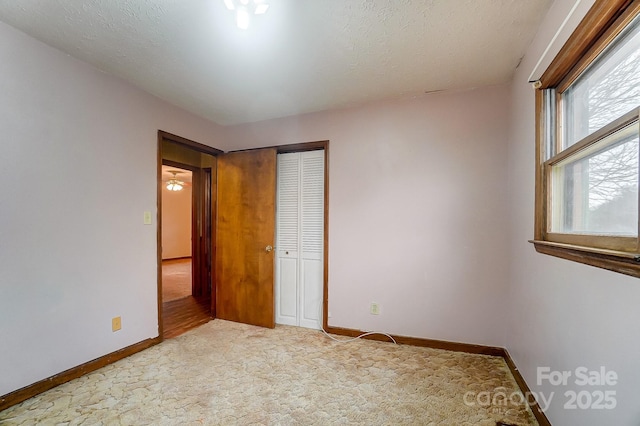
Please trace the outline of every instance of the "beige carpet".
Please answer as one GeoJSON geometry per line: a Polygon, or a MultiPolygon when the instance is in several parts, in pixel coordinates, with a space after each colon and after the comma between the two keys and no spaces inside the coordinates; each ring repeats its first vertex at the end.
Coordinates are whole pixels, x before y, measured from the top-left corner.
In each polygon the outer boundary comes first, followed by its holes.
{"type": "Polygon", "coordinates": [[[504,398],[475,398],[481,392],[512,394],[518,389],[504,361],[500,358],[362,340],[346,343],[333,342],[319,331],[283,326],[271,330],[219,320],[215,320],[185,334],[56,388],[0,413],[0,423],[4,425],[62,424],[79,425],[329,425],[337,424],[390,425],[496,425],[496,420],[519,425],[537,425],[526,404],[505,404],[504,398]]]}
{"type": "Polygon", "coordinates": [[[184,259],[166,260],[162,261],[162,286],[163,302],[166,302],[186,297],[192,295],[192,258],[184,259]]]}

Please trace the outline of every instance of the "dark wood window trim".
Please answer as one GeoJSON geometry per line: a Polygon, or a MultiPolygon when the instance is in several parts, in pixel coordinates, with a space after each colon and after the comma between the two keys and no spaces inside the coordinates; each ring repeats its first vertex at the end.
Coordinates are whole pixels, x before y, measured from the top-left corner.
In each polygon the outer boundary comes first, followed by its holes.
{"type": "Polygon", "coordinates": [[[537,87],[535,99],[536,123],[535,132],[536,144],[535,155],[536,159],[535,180],[535,218],[533,243],[537,252],[617,272],[640,278],[640,247],[636,244],[640,237],[634,239],[633,247],[628,247],[623,250],[611,250],[616,247],[593,247],[588,240],[559,241],[554,234],[548,232],[547,215],[550,200],[547,185],[547,175],[545,169],[546,150],[545,141],[546,124],[545,119],[545,90],[551,88],[564,91],[606,47],[640,12],[640,0],[596,0],[593,6],[540,79],[540,83],[537,87]]]}

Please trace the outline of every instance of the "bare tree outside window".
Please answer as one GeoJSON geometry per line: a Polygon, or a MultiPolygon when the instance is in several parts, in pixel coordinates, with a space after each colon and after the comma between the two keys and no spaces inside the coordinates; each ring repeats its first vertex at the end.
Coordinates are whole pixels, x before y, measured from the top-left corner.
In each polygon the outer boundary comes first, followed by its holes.
{"type": "MultiPolygon", "coordinates": [[[[638,226],[638,186],[639,152],[638,127],[636,122],[635,128],[629,129],[617,137],[610,138],[606,143],[598,144],[602,147],[584,156],[580,156],[557,169],[563,178],[562,187],[556,187],[554,192],[563,194],[561,232],[621,235],[636,235],[638,226]]],[[[588,69],[562,96],[565,108],[564,149],[607,125],[640,105],[640,24],[635,27],[588,69]]]]}

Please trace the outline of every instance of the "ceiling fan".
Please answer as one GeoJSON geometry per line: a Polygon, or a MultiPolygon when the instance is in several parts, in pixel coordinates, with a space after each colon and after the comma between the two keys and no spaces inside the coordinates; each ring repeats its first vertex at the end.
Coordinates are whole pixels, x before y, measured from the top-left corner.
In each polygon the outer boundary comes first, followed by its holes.
{"type": "Polygon", "coordinates": [[[177,174],[181,173],[183,172],[177,171],[168,171],[174,176],[166,182],[166,188],[170,191],[179,191],[183,189],[186,185],[186,183],[177,179],[177,174]]]}

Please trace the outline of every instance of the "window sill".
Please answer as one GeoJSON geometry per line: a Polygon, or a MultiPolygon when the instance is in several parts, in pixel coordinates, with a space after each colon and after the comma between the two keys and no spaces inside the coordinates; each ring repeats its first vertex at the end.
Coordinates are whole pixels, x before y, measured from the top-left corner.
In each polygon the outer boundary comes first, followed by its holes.
{"type": "Polygon", "coordinates": [[[537,240],[531,240],[537,252],[581,263],[640,278],[640,254],[594,248],[553,242],[537,240]]]}

